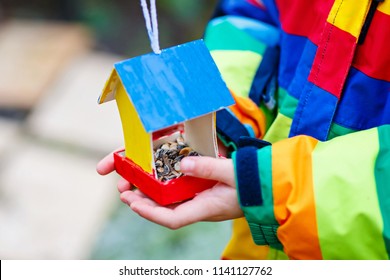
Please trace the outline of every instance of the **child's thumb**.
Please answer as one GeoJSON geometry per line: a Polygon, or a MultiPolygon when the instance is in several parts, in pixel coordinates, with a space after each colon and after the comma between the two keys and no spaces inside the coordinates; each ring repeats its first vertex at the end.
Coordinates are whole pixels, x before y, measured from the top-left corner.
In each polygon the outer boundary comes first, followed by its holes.
{"type": "Polygon", "coordinates": [[[234,170],[233,163],[231,159],[219,159],[208,157],[201,156],[203,157],[191,156],[193,157],[186,157],[181,160],[180,168],[183,173],[187,175],[197,177],[214,180],[227,184],[234,187],[234,170]]]}

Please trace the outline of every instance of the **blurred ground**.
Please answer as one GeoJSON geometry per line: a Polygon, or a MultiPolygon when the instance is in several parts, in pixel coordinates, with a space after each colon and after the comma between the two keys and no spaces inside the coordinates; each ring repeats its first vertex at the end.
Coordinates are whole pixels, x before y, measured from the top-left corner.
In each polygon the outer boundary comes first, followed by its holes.
{"type": "MultiPolygon", "coordinates": [[[[99,176],[95,170],[97,161],[112,150],[122,145],[122,135],[120,119],[114,101],[98,106],[96,101],[114,62],[151,51],[138,1],[69,1],[10,1],[2,0],[0,6],[0,259],[218,259],[230,233],[229,223],[201,223],[175,232],[150,223],[138,217],[119,201],[116,184],[119,175],[99,176]]],[[[205,22],[211,14],[211,1],[177,1],[161,0],[158,5],[161,40],[161,46],[166,47],[201,37],[205,22]],[[192,15],[184,18],[190,10],[192,15]],[[174,19],[171,14],[180,14],[174,19]]]]}

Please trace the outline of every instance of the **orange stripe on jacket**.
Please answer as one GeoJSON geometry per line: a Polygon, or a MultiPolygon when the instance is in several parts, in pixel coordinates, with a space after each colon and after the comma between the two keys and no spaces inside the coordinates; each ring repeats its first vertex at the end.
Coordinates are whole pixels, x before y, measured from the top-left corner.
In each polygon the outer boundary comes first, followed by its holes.
{"type": "Polygon", "coordinates": [[[266,122],[264,113],[261,110],[251,99],[238,96],[233,93],[232,94],[236,104],[229,107],[230,111],[231,110],[241,123],[245,124],[249,124],[253,129],[256,138],[262,138],[265,133],[266,122]]]}
{"type": "Polygon", "coordinates": [[[311,154],[318,142],[316,139],[306,136],[299,136],[284,140],[274,144],[272,148],[272,157],[274,209],[276,219],[280,225],[278,232],[278,237],[284,247],[284,250],[289,257],[293,259],[322,259],[322,256],[318,237],[314,196],[312,170],[312,159],[311,154]]]}

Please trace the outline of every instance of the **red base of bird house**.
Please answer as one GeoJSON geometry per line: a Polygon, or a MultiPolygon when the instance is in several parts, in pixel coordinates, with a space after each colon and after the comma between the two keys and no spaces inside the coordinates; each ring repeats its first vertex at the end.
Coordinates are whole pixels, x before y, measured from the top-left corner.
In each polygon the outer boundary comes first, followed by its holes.
{"type": "Polygon", "coordinates": [[[146,172],[143,169],[128,158],[124,156],[124,151],[119,151],[114,153],[114,158],[115,168],[118,174],[134,185],[146,195],[161,205],[168,205],[187,200],[192,198],[197,194],[215,185],[216,181],[205,179],[188,176],[184,176],[164,182],[157,180],[153,175],[146,172]]]}

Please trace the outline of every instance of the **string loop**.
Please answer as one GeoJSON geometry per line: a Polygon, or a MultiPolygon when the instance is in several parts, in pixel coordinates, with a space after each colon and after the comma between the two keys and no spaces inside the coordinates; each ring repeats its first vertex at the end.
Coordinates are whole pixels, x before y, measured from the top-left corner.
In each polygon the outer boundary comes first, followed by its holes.
{"type": "Polygon", "coordinates": [[[156,0],[150,0],[150,13],[149,11],[146,0],[141,0],[141,4],[148,34],[151,43],[151,47],[154,53],[159,54],[161,53],[160,46],[159,47],[158,28],[157,16],[156,5],[156,0]]]}

